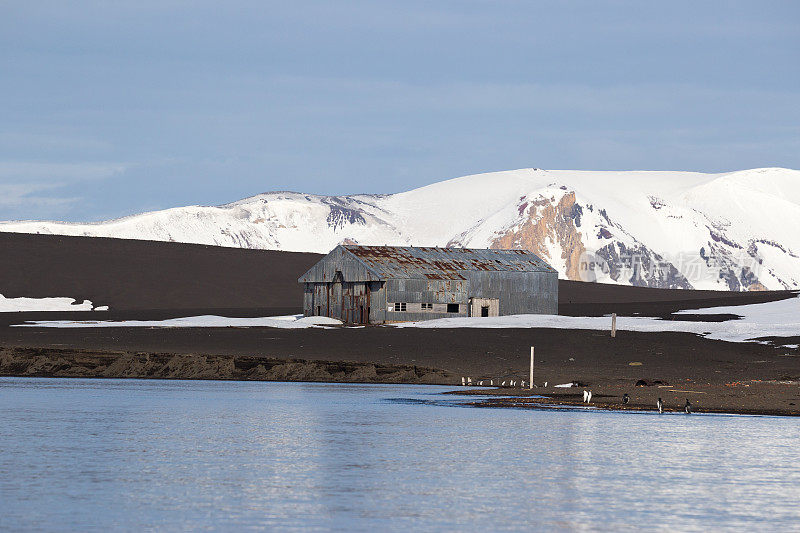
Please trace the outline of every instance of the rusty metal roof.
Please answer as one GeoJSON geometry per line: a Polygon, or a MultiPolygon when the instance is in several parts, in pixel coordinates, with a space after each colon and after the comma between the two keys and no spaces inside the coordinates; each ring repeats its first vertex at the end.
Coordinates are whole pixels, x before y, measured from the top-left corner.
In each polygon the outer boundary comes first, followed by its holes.
{"type": "Polygon", "coordinates": [[[521,272],[556,272],[553,268],[532,252],[525,250],[509,250],[421,247],[375,246],[343,245],[343,248],[355,256],[380,278],[385,279],[411,278],[440,279],[445,280],[466,279],[464,273],[472,271],[521,272]]]}

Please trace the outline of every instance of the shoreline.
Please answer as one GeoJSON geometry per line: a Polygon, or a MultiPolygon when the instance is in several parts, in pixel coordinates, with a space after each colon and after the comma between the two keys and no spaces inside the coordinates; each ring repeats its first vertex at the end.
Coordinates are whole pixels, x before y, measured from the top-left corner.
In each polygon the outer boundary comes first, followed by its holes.
{"type": "Polygon", "coordinates": [[[654,387],[630,387],[616,385],[612,387],[575,387],[559,391],[550,388],[522,389],[497,388],[485,390],[459,390],[442,393],[469,396],[479,396],[484,397],[468,403],[474,407],[491,408],[542,409],[557,407],[588,408],[605,411],[618,411],[657,412],[656,398],[663,397],[665,413],[684,413],[684,399],[688,397],[692,404],[692,414],[712,413],[717,414],[799,417],[800,413],[796,406],[800,406],[800,382],[758,382],[734,386],[704,385],[692,384],[692,390],[681,390],[654,387]],[[773,407],[787,398],[799,400],[786,408],[773,407]],[[593,390],[592,403],[583,402],[583,390],[593,390]],[[622,403],[622,390],[629,391],[631,399],[627,405],[622,403]]]}
{"type": "Polygon", "coordinates": [[[800,416],[800,381],[756,380],[719,383],[685,381],[679,384],[652,385],[639,387],[632,380],[596,381],[587,387],[525,389],[506,387],[460,386],[460,377],[452,372],[428,366],[348,361],[314,360],[246,355],[223,355],[135,352],[48,348],[0,347],[0,377],[13,377],[119,379],[149,379],[386,384],[442,385],[453,388],[443,395],[477,396],[467,405],[485,408],[517,408],[528,409],[560,407],[589,407],[600,410],[627,411],[655,411],[656,398],[663,397],[665,412],[683,412],[684,399],[689,398],[695,413],[706,413],[781,416],[800,416]],[[582,402],[583,390],[593,390],[593,400],[590,405],[582,402]],[[630,403],[622,405],[622,394],[630,395],[630,403]]]}
{"type": "Polygon", "coordinates": [[[362,362],[295,359],[240,355],[234,356],[219,355],[137,352],[116,352],[88,350],[37,348],[0,348],[0,377],[81,378],[112,379],[149,379],[310,382],[349,383],[425,384],[450,385],[454,379],[448,372],[424,366],[362,362]]]}

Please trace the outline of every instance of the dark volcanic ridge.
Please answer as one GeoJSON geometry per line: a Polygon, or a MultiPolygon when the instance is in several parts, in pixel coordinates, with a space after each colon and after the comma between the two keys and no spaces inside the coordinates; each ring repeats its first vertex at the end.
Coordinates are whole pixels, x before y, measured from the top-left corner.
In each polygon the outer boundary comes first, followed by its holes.
{"type": "MultiPolygon", "coordinates": [[[[6,260],[0,263],[0,293],[6,297],[67,297],[91,300],[95,306],[109,305],[112,313],[119,311],[129,318],[171,317],[192,314],[223,314],[227,316],[264,316],[302,312],[302,288],[296,280],[323,256],[319,254],[233,248],[178,243],[107,238],[5,233],[0,231],[0,251],[6,260]]],[[[648,288],[598,284],[559,280],[559,314],[579,316],[598,316],[615,312],[620,315],[666,316],[675,311],[722,305],[737,305],[769,301],[791,297],[791,291],[753,292],[727,292],[648,288]]],[[[101,315],[110,319],[119,317],[115,315],[101,315]]],[[[92,312],[93,320],[102,317],[92,312]]]]}

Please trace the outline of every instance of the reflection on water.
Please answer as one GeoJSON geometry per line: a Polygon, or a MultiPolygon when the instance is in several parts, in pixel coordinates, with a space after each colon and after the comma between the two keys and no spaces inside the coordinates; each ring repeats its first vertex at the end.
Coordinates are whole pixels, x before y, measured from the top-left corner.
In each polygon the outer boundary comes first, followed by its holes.
{"type": "Polygon", "coordinates": [[[189,381],[0,379],[0,529],[173,529],[265,527],[339,529],[557,529],[640,529],[797,528],[800,513],[800,420],[791,418],[596,412],[573,410],[474,409],[461,407],[461,398],[438,395],[445,387],[189,381]]]}

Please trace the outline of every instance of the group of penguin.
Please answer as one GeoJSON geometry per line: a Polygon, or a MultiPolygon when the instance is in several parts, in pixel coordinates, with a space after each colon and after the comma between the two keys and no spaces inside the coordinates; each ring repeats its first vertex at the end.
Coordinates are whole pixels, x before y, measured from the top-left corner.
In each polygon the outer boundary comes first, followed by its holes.
{"type": "MultiPolygon", "coordinates": [[[[692,405],[688,398],[685,400],[684,411],[687,414],[691,414],[692,410],[692,405]]],[[[659,397],[656,404],[659,413],[663,413],[663,402],[661,398],[659,397]]],[[[624,398],[623,401],[624,403],[624,398]]]]}
{"type": "MultiPolygon", "coordinates": [[[[583,390],[583,399],[584,403],[590,403],[592,396],[592,391],[583,390]]],[[[687,414],[691,414],[692,410],[692,404],[687,397],[684,407],[684,412],[687,414]]],[[[659,414],[663,413],[663,401],[661,397],[659,397],[656,404],[659,414]]],[[[624,404],[628,404],[630,400],[630,396],[626,393],[623,395],[622,402],[624,404]]]]}

